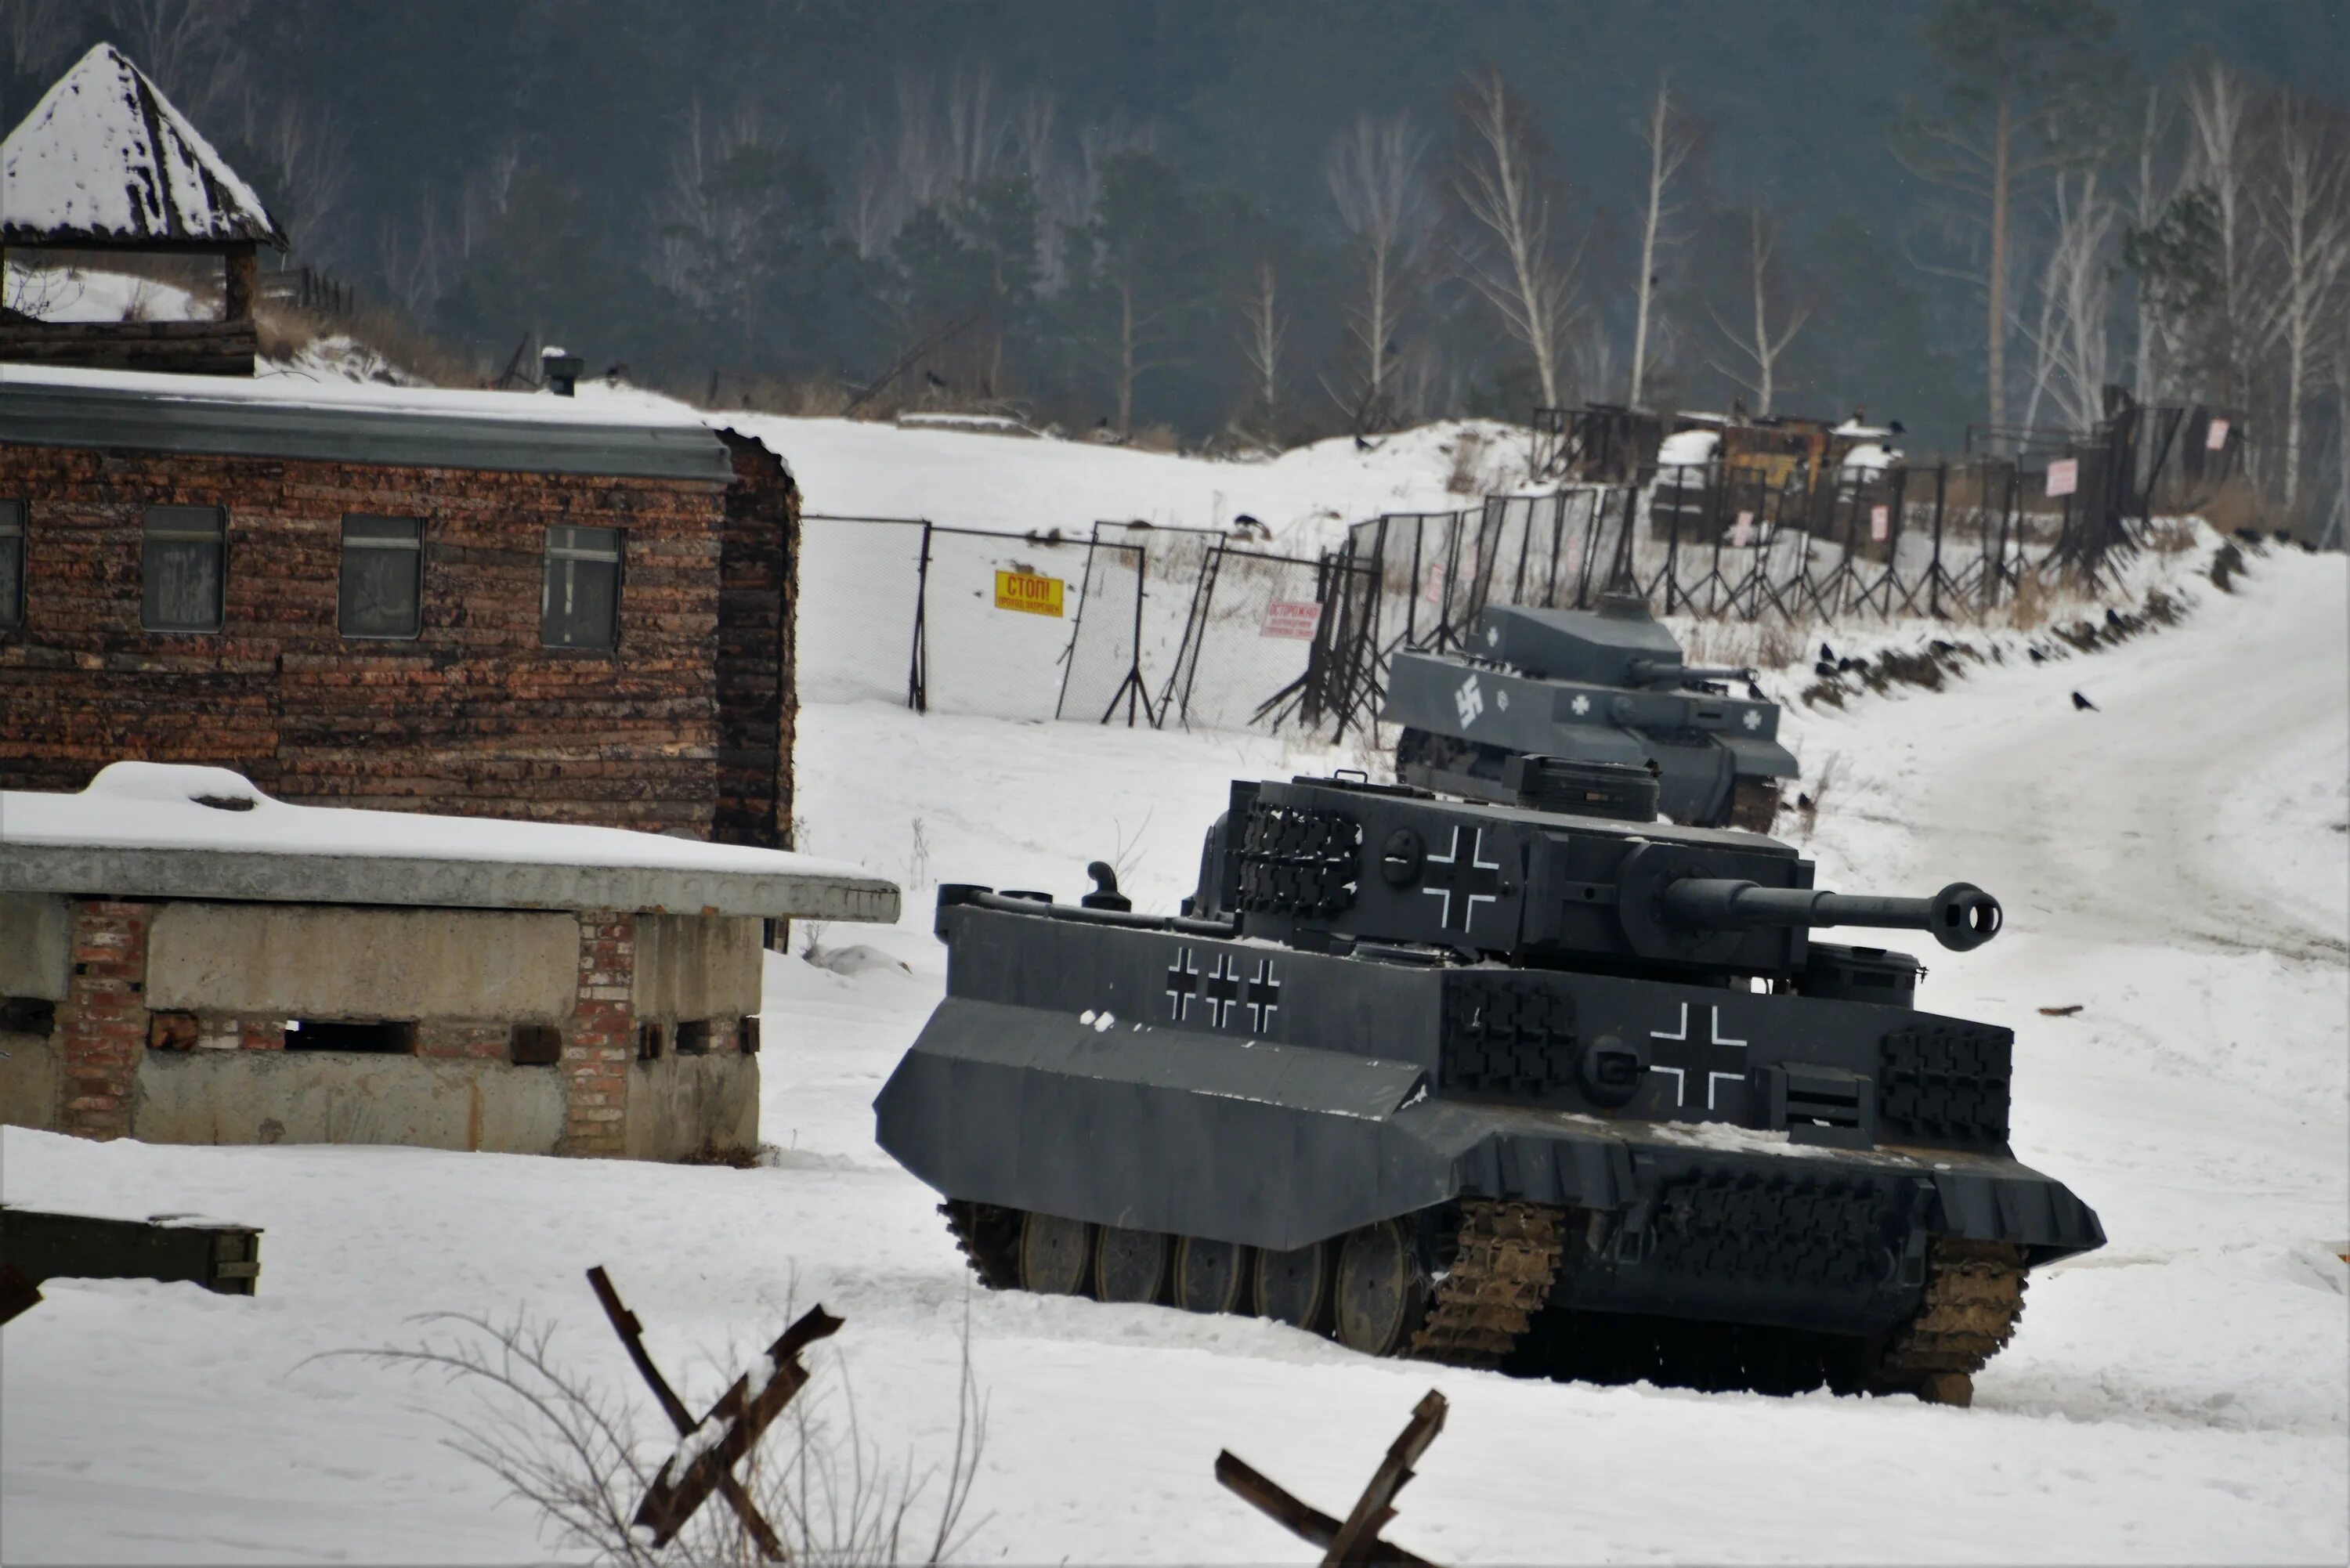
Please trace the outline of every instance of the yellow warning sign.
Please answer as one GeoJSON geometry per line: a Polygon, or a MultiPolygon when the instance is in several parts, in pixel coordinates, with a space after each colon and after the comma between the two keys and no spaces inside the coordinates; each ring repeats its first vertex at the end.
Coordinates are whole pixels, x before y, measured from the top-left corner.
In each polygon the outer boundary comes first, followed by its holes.
{"type": "Polygon", "coordinates": [[[1064,584],[1061,579],[1022,573],[998,570],[995,574],[995,604],[998,608],[1054,617],[1064,616],[1064,584]]]}

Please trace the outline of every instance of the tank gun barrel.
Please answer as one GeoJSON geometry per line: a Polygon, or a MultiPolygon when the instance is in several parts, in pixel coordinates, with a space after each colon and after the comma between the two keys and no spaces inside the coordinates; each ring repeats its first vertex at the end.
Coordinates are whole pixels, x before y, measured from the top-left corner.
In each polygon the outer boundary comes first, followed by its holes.
{"type": "Polygon", "coordinates": [[[1839,894],[1808,889],[1767,889],[1747,881],[1723,878],[1687,878],[1672,882],[1660,897],[1667,918],[1688,926],[1715,929],[1749,929],[1761,928],[1855,926],[1922,930],[1951,950],[1966,951],[1991,940],[2001,929],[2003,912],[1996,898],[1968,883],[1953,883],[1928,898],[1839,894]]]}
{"type": "Polygon", "coordinates": [[[1752,667],[1720,667],[1689,666],[1679,661],[1653,659],[1640,659],[1630,661],[1629,672],[1635,683],[1645,686],[1669,683],[1684,684],[1696,681],[1747,679],[1752,676],[1752,667]]]}

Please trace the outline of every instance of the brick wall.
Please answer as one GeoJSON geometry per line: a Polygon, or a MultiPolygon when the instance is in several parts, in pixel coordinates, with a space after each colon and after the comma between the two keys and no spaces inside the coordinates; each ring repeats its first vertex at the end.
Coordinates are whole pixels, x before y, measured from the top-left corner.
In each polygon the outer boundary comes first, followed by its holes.
{"type": "Polygon", "coordinates": [[[323,803],[587,822],[763,842],[788,809],[789,691],[787,656],[775,645],[797,500],[781,462],[737,437],[735,485],[569,475],[528,475],[179,454],[130,454],[0,443],[0,497],[29,502],[26,626],[0,633],[0,788],[78,789],[105,763],[128,758],[231,765],[278,796],[323,803]],[[140,628],[142,511],[150,504],[224,505],[228,515],[225,627],[220,634],[150,634],[140,628]],[[353,511],[425,520],[422,635],[412,641],[346,640],[337,628],[341,517],[353,511]],[[540,588],[545,527],[553,523],[622,527],[626,537],[619,650],[612,655],[540,647],[540,588]]]}
{"type": "Polygon", "coordinates": [[[80,900],[72,907],[72,969],[67,1001],[57,1009],[55,1030],[60,1052],[59,1131],[100,1140],[124,1137],[130,1133],[134,1075],[150,1024],[143,995],[146,940],[155,906],[130,902],[80,900]]]}
{"type": "Polygon", "coordinates": [[[559,1153],[619,1158],[625,1154],[627,1074],[635,1053],[635,1014],[631,999],[635,963],[635,920],[633,915],[607,911],[581,912],[577,1000],[573,1016],[566,1023],[560,1068],[567,1080],[567,1122],[559,1153]]]}

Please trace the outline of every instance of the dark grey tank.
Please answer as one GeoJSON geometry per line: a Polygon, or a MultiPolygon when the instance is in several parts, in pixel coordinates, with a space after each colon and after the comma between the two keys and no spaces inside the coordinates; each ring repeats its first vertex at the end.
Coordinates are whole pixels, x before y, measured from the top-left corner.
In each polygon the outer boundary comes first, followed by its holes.
{"type": "Polygon", "coordinates": [[[1656,826],[1651,774],[1531,758],[1507,770],[1518,805],[1466,804],[1347,778],[1239,784],[1206,845],[1201,886],[1179,918],[1136,916],[1098,863],[1096,890],[1076,904],[957,884],[941,888],[936,930],[951,948],[947,994],[876,1101],[880,1146],[943,1197],[947,1220],[986,1284],[1275,1317],[1362,1349],[1557,1375],[1774,1389],[1904,1390],[1963,1403],[1975,1371],[2012,1333],[2027,1268],[2103,1244],[2097,1217],[2061,1184],[2019,1163],[2008,1146],[2012,1032],[1915,1008],[1920,966],[1904,953],[1812,940],[1817,926],[1906,927],[1963,951],[1997,933],[1999,904],[1965,884],[1921,899],[1842,897],[1813,888],[1813,865],[1787,845],[1750,834],[1656,826]]]}
{"type": "Polygon", "coordinates": [[[1484,609],[1461,654],[1398,652],[1391,660],[1382,719],[1401,725],[1397,774],[1404,782],[1471,798],[1507,799],[1500,785],[1502,763],[1511,755],[1541,754],[1599,763],[1655,766],[1660,784],[1660,810],[1676,823],[1769,831],[1779,802],[1780,781],[1796,774],[1796,760],[1777,739],[1780,709],[1751,695],[1748,670],[1689,667],[1671,632],[1650,618],[1644,599],[1611,595],[1597,612],[1498,607],[1484,609]]]}

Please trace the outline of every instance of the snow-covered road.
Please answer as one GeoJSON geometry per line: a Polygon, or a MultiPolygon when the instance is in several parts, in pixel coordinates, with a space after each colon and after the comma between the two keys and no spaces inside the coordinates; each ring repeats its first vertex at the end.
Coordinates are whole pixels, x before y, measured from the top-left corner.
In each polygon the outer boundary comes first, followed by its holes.
{"type": "Polygon", "coordinates": [[[632,1377],[579,1275],[606,1262],[698,1407],[795,1302],[821,1301],[849,1324],[818,1362],[886,1453],[938,1452],[950,1428],[962,1314],[990,1411],[972,1556],[989,1561],[1302,1562],[1311,1553],[1214,1486],[1211,1461],[1227,1446],[1326,1510],[1348,1501],[1423,1390],[1443,1387],[1453,1414],[1403,1501],[1394,1537],[1437,1561],[2337,1562],[2350,1552],[2350,1299],[2338,1254],[2350,1232],[2350,659],[2343,561],[2284,556],[2261,563],[2233,597],[2205,589],[2189,624],[2094,658],[1983,668],[1952,688],[1794,717],[1808,784],[1838,759],[1809,847],[1825,888],[1915,893],[1964,877],[2007,900],[2007,935],[1976,954],[1938,956],[1927,1005],[2019,1028],[2015,1147],[2099,1208],[2112,1245],[2036,1276],[2018,1340],[1980,1379],[1975,1408],[1530,1383],[1415,1364],[1367,1362],[1267,1323],[969,1292],[931,1198],[873,1147],[869,1100],[940,991],[927,885],[943,877],[1076,891],[1087,858],[1124,858],[1143,907],[1171,904],[1231,776],[1357,764],[1359,758],[1263,741],[913,715],[877,705],[809,708],[800,721],[799,783],[809,849],[909,880],[903,924],[817,933],[874,950],[850,975],[780,959],[771,964],[764,1130],[780,1153],[753,1172],[365,1148],[168,1148],[0,1133],[0,1189],[9,1200],[136,1213],[196,1210],[268,1226],[261,1295],[234,1301],[181,1287],[55,1282],[45,1303],[0,1332],[0,1559],[28,1561],[514,1561],[542,1549],[530,1516],[440,1443],[450,1390],[315,1352],[412,1340],[412,1314],[452,1308],[556,1321],[561,1355],[619,1391],[632,1377]]]}

